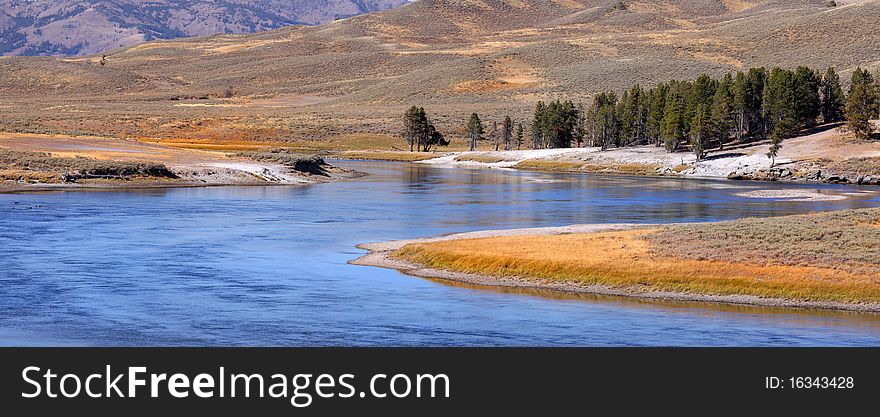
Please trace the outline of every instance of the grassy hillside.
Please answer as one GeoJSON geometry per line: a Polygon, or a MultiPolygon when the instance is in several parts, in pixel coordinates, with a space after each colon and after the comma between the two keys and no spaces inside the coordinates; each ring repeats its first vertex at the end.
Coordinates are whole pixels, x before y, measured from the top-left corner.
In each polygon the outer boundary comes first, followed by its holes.
{"type": "Polygon", "coordinates": [[[250,35],[226,35],[146,43],[111,51],[102,66],[98,55],[74,59],[0,58],[0,130],[72,132],[201,140],[311,140],[361,134],[386,135],[390,144],[399,127],[399,113],[411,104],[425,105],[440,129],[456,141],[465,116],[475,110],[495,120],[508,113],[515,119],[524,119],[537,100],[562,96],[585,101],[596,91],[676,78],[691,78],[701,73],[717,74],[758,65],[809,65],[819,68],[834,64],[842,73],[858,65],[876,67],[880,61],[880,45],[875,41],[876,22],[880,15],[880,0],[840,0],[837,7],[828,7],[825,0],[665,0],[658,1],[562,0],[420,0],[396,9],[337,21],[316,27],[292,27],[250,35]]]}
{"type": "Polygon", "coordinates": [[[377,10],[383,10],[402,4],[407,0],[264,0],[253,1],[237,0],[214,1],[120,0],[100,1],[90,0],[0,0],[0,55],[43,55],[66,56],[98,53],[110,49],[156,39],[165,39],[221,33],[248,33],[297,24],[316,24],[377,10]]]}

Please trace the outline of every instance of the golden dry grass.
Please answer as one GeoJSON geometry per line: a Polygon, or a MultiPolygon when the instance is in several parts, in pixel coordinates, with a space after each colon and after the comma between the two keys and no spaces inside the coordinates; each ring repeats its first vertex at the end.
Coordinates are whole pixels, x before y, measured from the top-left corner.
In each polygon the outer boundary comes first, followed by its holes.
{"type": "Polygon", "coordinates": [[[850,272],[833,268],[833,265],[799,266],[691,259],[656,254],[645,237],[655,230],[638,230],[569,235],[501,237],[444,241],[406,245],[391,256],[440,269],[495,276],[512,276],[550,281],[558,281],[589,285],[596,284],[639,291],[666,291],[705,294],[744,295],[800,300],[850,302],[880,302],[880,278],[875,274],[850,272]]]}
{"type": "Polygon", "coordinates": [[[658,165],[631,163],[609,163],[607,164],[586,164],[581,167],[582,171],[597,173],[608,173],[628,175],[652,175],[656,174],[658,165]]]}
{"type": "Polygon", "coordinates": [[[171,141],[163,141],[155,142],[169,147],[182,149],[211,151],[228,152],[250,151],[278,147],[280,146],[265,143],[216,143],[194,142],[186,142],[184,141],[175,140],[171,141]]]}
{"type": "Polygon", "coordinates": [[[567,172],[574,171],[578,172],[632,175],[655,175],[658,165],[630,163],[588,163],[575,161],[543,160],[524,160],[515,165],[515,168],[522,169],[544,171],[558,171],[567,172]]]}
{"type": "Polygon", "coordinates": [[[462,155],[455,157],[456,161],[468,162],[491,163],[495,163],[505,161],[505,158],[499,156],[487,155],[483,155],[478,154],[474,155],[462,155]]]}
{"type": "Polygon", "coordinates": [[[11,169],[2,169],[0,172],[0,181],[19,181],[28,182],[51,183],[57,183],[61,182],[61,176],[56,173],[38,171],[11,169]]]}
{"type": "Polygon", "coordinates": [[[440,153],[427,152],[386,151],[341,151],[339,152],[334,152],[330,155],[335,158],[342,159],[374,160],[389,161],[411,162],[435,158],[444,155],[440,153]]]}
{"type": "Polygon", "coordinates": [[[524,160],[515,165],[515,168],[522,169],[552,171],[579,171],[584,164],[580,162],[557,161],[551,160],[524,160]]]}

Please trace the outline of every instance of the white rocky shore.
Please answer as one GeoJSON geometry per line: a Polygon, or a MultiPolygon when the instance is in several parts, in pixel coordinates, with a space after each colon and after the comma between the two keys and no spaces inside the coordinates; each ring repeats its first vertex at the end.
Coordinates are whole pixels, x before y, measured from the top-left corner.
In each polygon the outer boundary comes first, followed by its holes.
{"type": "Polygon", "coordinates": [[[836,173],[826,167],[825,163],[859,157],[880,157],[880,143],[843,143],[847,135],[838,127],[813,134],[786,140],[774,163],[767,155],[769,144],[763,143],[712,151],[702,160],[698,161],[693,153],[685,152],[670,153],[656,145],[604,150],[593,147],[579,148],[499,151],[479,151],[451,153],[441,157],[419,161],[418,163],[442,166],[457,166],[508,169],[523,168],[540,169],[544,166],[551,170],[615,173],[626,173],[637,169],[640,174],[722,179],[820,182],[880,185],[880,176],[855,173],[836,173]]]}

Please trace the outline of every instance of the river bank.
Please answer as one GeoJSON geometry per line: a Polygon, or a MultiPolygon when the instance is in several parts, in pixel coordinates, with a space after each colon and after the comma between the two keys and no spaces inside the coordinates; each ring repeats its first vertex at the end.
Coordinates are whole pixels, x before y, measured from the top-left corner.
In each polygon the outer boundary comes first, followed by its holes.
{"type": "Polygon", "coordinates": [[[329,182],[365,175],[360,172],[339,168],[314,155],[299,154],[280,149],[265,149],[237,153],[176,148],[148,142],[110,138],[22,134],[0,134],[0,192],[87,189],[121,189],[233,185],[291,185],[329,182]]]}
{"type": "Polygon", "coordinates": [[[486,150],[429,153],[394,151],[382,151],[338,152],[339,157],[357,159],[394,160],[437,166],[481,168],[646,176],[815,183],[880,185],[880,143],[856,140],[838,126],[786,140],[775,161],[767,157],[769,143],[761,142],[710,150],[707,156],[700,161],[690,152],[669,152],[658,146],[640,146],[603,150],[592,147],[502,151],[486,150]]]}
{"type": "Polygon", "coordinates": [[[870,245],[849,257],[843,253],[854,245],[865,245],[860,239],[874,238],[873,226],[863,226],[861,220],[876,218],[877,210],[858,210],[809,215],[715,223],[659,226],[627,224],[592,224],[545,228],[498,230],[447,235],[435,238],[392,241],[357,245],[369,253],[350,263],[395,269],[408,275],[484,286],[530,288],[560,292],[628,297],[651,300],[688,301],[793,308],[842,310],[860,312],[880,312],[880,278],[870,245]],[[762,259],[749,251],[731,249],[767,235],[767,227],[790,227],[784,245],[792,246],[792,242],[803,242],[800,248],[786,248],[780,245],[760,245],[754,250],[771,254],[762,259]],[[846,232],[857,235],[840,242],[829,236],[819,247],[806,227],[813,227],[813,235],[846,232]],[[832,246],[843,247],[837,251],[828,250],[832,246]],[[840,226],[851,221],[855,226],[840,226]],[[779,256],[791,258],[780,261],[779,256]]]}

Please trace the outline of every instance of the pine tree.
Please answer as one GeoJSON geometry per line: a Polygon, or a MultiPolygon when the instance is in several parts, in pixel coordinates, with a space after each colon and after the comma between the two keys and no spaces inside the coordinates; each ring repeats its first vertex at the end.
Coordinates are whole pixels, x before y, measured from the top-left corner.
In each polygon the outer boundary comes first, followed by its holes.
{"type": "Polygon", "coordinates": [[[466,128],[468,134],[469,146],[469,151],[475,151],[478,141],[483,140],[484,129],[481,121],[477,113],[472,113],[468,122],[466,128]]]}
{"type": "Polygon", "coordinates": [[[663,120],[663,137],[666,150],[670,152],[676,151],[680,145],[685,140],[687,131],[685,121],[687,106],[686,100],[682,93],[676,88],[671,87],[666,103],[663,120]]]}
{"type": "Polygon", "coordinates": [[[582,103],[578,103],[576,111],[577,113],[577,118],[576,125],[574,131],[574,139],[578,147],[582,147],[586,136],[588,111],[584,107],[582,103]]]}
{"type": "Polygon", "coordinates": [[[878,109],[880,105],[877,88],[874,83],[874,79],[868,71],[857,68],[853,73],[846,106],[846,114],[847,126],[857,137],[865,139],[870,138],[874,131],[874,127],[870,121],[878,116],[878,109]]]}
{"type": "MultiPolygon", "coordinates": [[[[775,130],[770,134],[771,141],[771,145],[768,150],[767,157],[771,159],[771,169],[775,164],[775,160],[778,154],[781,149],[784,138],[781,133],[781,130],[775,130]]],[[[789,119],[778,122],[781,124],[788,124],[793,122],[789,119]]]]}
{"type": "Polygon", "coordinates": [[[533,149],[541,149],[545,147],[545,143],[543,121],[545,116],[546,106],[541,100],[536,105],[536,106],[531,127],[533,149]]]}
{"type": "Polygon", "coordinates": [[[648,92],[648,96],[646,128],[646,136],[649,142],[656,144],[658,147],[662,143],[663,129],[663,120],[668,90],[668,85],[665,83],[661,83],[648,92]]]}
{"type": "Polygon", "coordinates": [[[699,104],[697,108],[690,124],[690,141],[691,147],[698,161],[702,160],[705,155],[706,144],[716,131],[716,127],[711,118],[711,108],[703,104],[699,104]]]}
{"type": "Polygon", "coordinates": [[[713,127],[712,136],[712,140],[718,143],[719,148],[723,149],[724,145],[730,137],[730,133],[734,130],[736,116],[734,110],[734,95],[735,83],[731,74],[726,74],[719,84],[711,106],[710,119],[713,127]]]}
{"type": "Polygon", "coordinates": [[[840,82],[839,76],[833,67],[829,67],[824,76],[821,84],[822,92],[821,96],[822,104],[821,112],[824,123],[834,123],[844,120],[844,115],[846,100],[840,82]]]}
{"type": "Polygon", "coordinates": [[[425,129],[425,135],[422,144],[421,150],[428,153],[433,146],[448,146],[449,142],[445,138],[435,127],[429,119],[425,129]]]}
{"type": "Polygon", "coordinates": [[[734,91],[734,108],[737,116],[736,127],[737,142],[742,142],[745,137],[762,137],[766,132],[763,116],[763,91],[767,76],[766,68],[751,68],[747,73],[738,72],[736,77],[734,91]]]}
{"type": "Polygon", "coordinates": [[[705,74],[701,74],[690,86],[688,100],[688,118],[690,119],[696,114],[697,108],[704,107],[708,109],[711,105],[718,85],[718,81],[713,79],[705,74]]]}
{"type": "Polygon", "coordinates": [[[813,70],[803,66],[798,66],[794,72],[793,77],[795,91],[794,95],[796,119],[799,126],[805,128],[814,126],[821,112],[821,99],[819,94],[821,79],[819,75],[813,70]]]}
{"type": "Polygon", "coordinates": [[[524,131],[523,127],[522,122],[518,122],[517,125],[514,137],[515,137],[516,149],[520,150],[524,142],[524,131]]]}
{"type": "Polygon", "coordinates": [[[513,122],[509,116],[505,116],[502,124],[501,131],[501,140],[504,146],[504,150],[507,151],[511,149],[511,145],[513,134],[513,122]]]}
{"type": "Polygon", "coordinates": [[[488,136],[489,139],[494,146],[494,150],[497,151],[499,150],[499,146],[500,136],[498,130],[497,122],[493,121],[488,136]]]}
{"type": "Polygon", "coordinates": [[[800,118],[797,94],[797,84],[795,72],[777,67],[772,69],[766,83],[764,93],[764,111],[767,125],[772,140],[780,142],[785,139],[794,136],[800,128],[802,122],[800,118]]]}
{"type": "Polygon", "coordinates": [[[646,136],[647,112],[646,106],[647,101],[646,94],[639,85],[635,85],[630,90],[625,92],[620,100],[618,116],[620,123],[620,142],[624,145],[628,145],[642,143],[646,136]]]}
{"type": "Polygon", "coordinates": [[[413,106],[404,114],[404,136],[410,148],[411,152],[415,150],[427,152],[435,145],[442,146],[447,146],[449,143],[430,121],[424,108],[413,106]]]}
{"type": "Polygon", "coordinates": [[[603,92],[595,96],[593,105],[590,111],[590,117],[588,130],[592,146],[599,146],[602,150],[606,150],[619,142],[619,138],[620,124],[618,119],[617,102],[617,96],[612,92],[603,92]]]}
{"type": "Polygon", "coordinates": [[[404,137],[406,140],[411,152],[415,150],[421,143],[421,139],[426,132],[427,119],[424,109],[413,105],[404,115],[404,137]]]}
{"type": "Polygon", "coordinates": [[[575,105],[570,101],[561,101],[557,100],[549,104],[544,113],[543,122],[542,126],[544,131],[543,135],[549,142],[550,147],[557,148],[565,148],[569,147],[576,134],[578,115],[575,105]]]}

